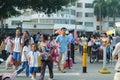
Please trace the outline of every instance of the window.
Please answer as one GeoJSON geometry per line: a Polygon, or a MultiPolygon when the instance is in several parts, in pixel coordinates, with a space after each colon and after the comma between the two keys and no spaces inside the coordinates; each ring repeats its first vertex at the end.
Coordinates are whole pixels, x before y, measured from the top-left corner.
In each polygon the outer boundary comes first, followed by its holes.
{"type": "Polygon", "coordinates": [[[82,12],[77,12],[76,18],[77,17],[82,17],[82,12]]]}
{"type": "Polygon", "coordinates": [[[85,13],[85,17],[93,17],[93,13],[85,13]]]}
{"type": "Polygon", "coordinates": [[[77,8],[82,8],[83,4],[81,3],[77,3],[77,8]]]}
{"type": "Polygon", "coordinates": [[[71,15],[75,15],[75,10],[71,10],[71,15]]]}
{"type": "Polygon", "coordinates": [[[93,8],[93,7],[92,3],[85,3],[85,8],[93,8]]]}
{"type": "Polygon", "coordinates": [[[11,24],[14,25],[19,25],[20,23],[20,21],[17,21],[13,20],[11,24]]]}
{"type": "Polygon", "coordinates": [[[83,22],[77,22],[77,25],[83,25],[83,22]]]}
{"type": "Polygon", "coordinates": [[[114,23],[113,22],[109,22],[109,27],[114,27],[114,23]]]}
{"type": "Polygon", "coordinates": [[[85,22],[85,27],[93,27],[93,22],[85,22]]]}
{"type": "Polygon", "coordinates": [[[71,20],[71,24],[75,24],[75,20],[71,20]]]}

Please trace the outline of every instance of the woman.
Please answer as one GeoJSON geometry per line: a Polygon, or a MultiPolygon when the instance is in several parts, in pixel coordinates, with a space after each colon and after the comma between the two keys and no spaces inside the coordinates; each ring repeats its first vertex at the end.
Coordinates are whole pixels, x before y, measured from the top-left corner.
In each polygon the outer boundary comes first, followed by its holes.
{"type": "Polygon", "coordinates": [[[47,64],[48,66],[48,67],[50,75],[50,79],[48,80],[52,80],[53,78],[53,67],[52,54],[54,50],[53,46],[51,45],[53,44],[50,44],[50,48],[49,49],[48,42],[48,36],[44,34],[42,35],[41,36],[41,41],[40,46],[40,50],[42,57],[42,64],[41,71],[40,80],[44,80],[45,71],[47,64]]]}
{"type": "Polygon", "coordinates": [[[101,42],[102,44],[101,48],[103,51],[103,47],[106,47],[106,52],[107,54],[105,55],[107,55],[107,59],[106,59],[108,64],[109,60],[109,55],[111,55],[107,53],[108,51],[109,41],[110,41],[109,38],[106,33],[103,33],[101,38],[101,42]]]}
{"type": "Polygon", "coordinates": [[[22,49],[21,40],[21,35],[20,37],[21,32],[20,29],[16,29],[15,40],[14,38],[13,45],[14,43],[13,50],[13,56],[15,68],[17,71],[19,64],[20,66],[21,60],[21,53],[22,49]]]}

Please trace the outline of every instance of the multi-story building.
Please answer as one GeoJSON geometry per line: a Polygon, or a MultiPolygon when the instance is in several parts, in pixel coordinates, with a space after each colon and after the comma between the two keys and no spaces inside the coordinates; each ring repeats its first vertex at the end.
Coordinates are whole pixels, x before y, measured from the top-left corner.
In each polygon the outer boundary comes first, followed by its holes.
{"type": "MultiPolygon", "coordinates": [[[[94,0],[78,0],[76,3],[76,22],[80,23],[78,24],[84,27],[86,32],[87,30],[88,32],[91,31],[89,32],[93,31],[91,32],[96,31],[94,32],[98,31],[100,31],[96,29],[100,29],[100,20],[99,22],[97,18],[94,14],[94,9],[92,4],[94,0]]],[[[102,30],[105,31],[112,29],[116,26],[113,25],[113,18],[109,18],[109,23],[108,20],[107,16],[104,20],[103,18],[102,25],[102,30]]],[[[120,21],[120,17],[119,13],[116,17],[116,22],[119,22],[120,21]]]]}

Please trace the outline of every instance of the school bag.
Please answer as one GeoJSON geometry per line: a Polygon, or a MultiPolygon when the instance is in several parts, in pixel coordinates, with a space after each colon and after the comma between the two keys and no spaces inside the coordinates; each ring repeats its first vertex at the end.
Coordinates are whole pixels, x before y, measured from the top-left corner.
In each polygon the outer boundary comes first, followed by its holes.
{"type": "Polygon", "coordinates": [[[64,68],[72,68],[73,66],[73,62],[72,58],[67,59],[69,58],[67,58],[64,64],[64,68]],[[68,62],[68,60],[69,60],[69,61],[68,62]]]}

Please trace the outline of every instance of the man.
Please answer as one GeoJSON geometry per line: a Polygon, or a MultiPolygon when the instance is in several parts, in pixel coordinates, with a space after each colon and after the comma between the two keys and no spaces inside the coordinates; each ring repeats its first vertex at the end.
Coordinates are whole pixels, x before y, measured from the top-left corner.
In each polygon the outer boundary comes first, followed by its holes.
{"type": "Polygon", "coordinates": [[[66,28],[62,27],[64,28],[61,28],[62,34],[57,36],[56,41],[58,43],[59,47],[59,51],[60,55],[59,54],[58,61],[59,61],[58,64],[58,70],[62,72],[63,73],[65,73],[64,68],[64,63],[65,63],[68,50],[70,51],[71,48],[70,47],[68,36],[66,34],[66,28]],[[62,63],[62,69],[60,66],[62,63]],[[69,46],[68,47],[68,45],[69,45],[69,46]]]}
{"type": "Polygon", "coordinates": [[[70,34],[68,35],[69,41],[71,45],[71,57],[73,61],[74,65],[75,63],[75,59],[74,61],[75,52],[74,54],[75,49],[75,45],[74,36],[74,30],[69,31],[70,34]]]}

